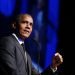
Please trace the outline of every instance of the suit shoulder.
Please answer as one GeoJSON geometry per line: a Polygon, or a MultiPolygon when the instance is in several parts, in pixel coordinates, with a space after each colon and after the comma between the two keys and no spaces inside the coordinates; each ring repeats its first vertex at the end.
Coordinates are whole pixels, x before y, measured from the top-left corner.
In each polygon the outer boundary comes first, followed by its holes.
{"type": "Polygon", "coordinates": [[[0,46],[9,47],[7,46],[11,47],[15,46],[14,39],[10,36],[4,36],[6,37],[1,37],[0,40],[0,46]]]}
{"type": "Polygon", "coordinates": [[[3,36],[5,37],[1,37],[0,40],[1,43],[6,42],[7,42],[10,43],[8,42],[12,43],[13,42],[13,38],[10,36],[3,36]]]}
{"type": "Polygon", "coordinates": [[[15,49],[15,44],[13,38],[10,36],[6,36],[1,38],[0,39],[0,48],[1,50],[12,51],[15,49]]]}

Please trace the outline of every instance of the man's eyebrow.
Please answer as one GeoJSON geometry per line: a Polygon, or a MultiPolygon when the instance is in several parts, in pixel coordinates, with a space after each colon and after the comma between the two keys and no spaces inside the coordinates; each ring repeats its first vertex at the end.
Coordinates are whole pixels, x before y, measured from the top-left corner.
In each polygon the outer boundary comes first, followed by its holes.
{"type": "Polygon", "coordinates": [[[23,23],[30,23],[30,25],[33,25],[33,22],[25,21],[20,21],[23,23]]]}

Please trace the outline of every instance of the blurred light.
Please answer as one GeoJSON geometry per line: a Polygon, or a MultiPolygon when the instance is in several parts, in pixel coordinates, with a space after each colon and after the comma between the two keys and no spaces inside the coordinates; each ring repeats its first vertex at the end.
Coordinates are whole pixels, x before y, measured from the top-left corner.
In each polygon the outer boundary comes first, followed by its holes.
{"type": "Polygon", "coordinates": [[[15,5],[15,0],[0,0],[0,13],[1,13],[5,16],[11,16],[13,12],[15,5]]]}
{"type": "Polygon", "coordinates": [[[55,31],[54,32],[52,28],[51,30],[51,28],[48,24],[47,31],[47,45],[46,54],[45,65],[46,67],[51,64],[52,60],[52,57],[56,51],[57,43],[57,35],[55,31]]]}
{"type": "Polygon", "coordinates": [[[49,1],[48,4],[49,2],[48,7],[48,19],[53,23],[55,28],[57,29],[58,28],[59,20],[60,13],[59,12],[59,1],[61,0],[47,0],[49,1]]]}
{"type": "Polygon", "coordinates": [[[20,13],[26,13],[28,9],[27,10],[28,6],[27,8],[28,0],[21,0],[22,5],[21,3],[21,9],[20,13]]]}
{"type": "Polygon", "coordinates": [[[52,58],[52,57],[56,51],[57,44],[57,40],[58,38],[57,37],[57,33],[58,32],[54,31],[58,29],[59,21],[59,0],[48,0],[48,19],[52,24],[54,28],[53,27],[52,29],[50,24],[46,25],[48,26],[47,29],[47,46],[46,53],[45,64],[45,68],[51,64],[52,58]]]}
{"type": "Polygon", "coordinates": [[[32,63],[32,64],[36,70],[40,73],[44,71],[43,70],[39,65],[40,64],[36,64],[33,60],[32,63]]]}

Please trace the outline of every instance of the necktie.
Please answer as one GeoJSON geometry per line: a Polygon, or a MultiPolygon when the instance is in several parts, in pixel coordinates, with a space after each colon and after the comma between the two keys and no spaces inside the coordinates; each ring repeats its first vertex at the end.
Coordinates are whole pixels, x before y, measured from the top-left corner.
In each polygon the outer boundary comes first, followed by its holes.
{"type": "Polygon", "coordinates": [[[27,63],[27,56],[24,43],[20,44],[22,45],[25,55],[25,62],[26,72],[28,72],[27,63]]]}
{"type": "Polygon", "coordinates": [[[25,55],[26,63],[27,65],[27,58],[26,51],[24,43],[20,44],[22,45],[25,55]]]}
{"type": "Polygon", "coordinates": [[[22,46],[25,53],[25,47],[24,43],[21,44],[22,46]]]}

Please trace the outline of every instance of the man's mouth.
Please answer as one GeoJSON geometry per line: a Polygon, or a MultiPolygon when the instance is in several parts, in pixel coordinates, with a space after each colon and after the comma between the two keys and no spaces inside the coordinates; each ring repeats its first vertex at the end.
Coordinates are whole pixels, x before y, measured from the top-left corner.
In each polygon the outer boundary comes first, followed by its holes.
{"type": "Polygon", "coordinates": [[[30,33],[29,30],[24,30],[24,32],[30,33]]]}

